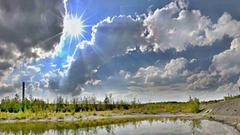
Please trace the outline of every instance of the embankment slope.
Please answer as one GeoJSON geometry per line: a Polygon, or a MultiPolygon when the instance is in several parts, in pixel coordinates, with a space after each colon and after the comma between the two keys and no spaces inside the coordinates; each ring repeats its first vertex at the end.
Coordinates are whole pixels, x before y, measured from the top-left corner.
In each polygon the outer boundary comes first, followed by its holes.
{"type": "Polygon", "coordinates": [[[224,123],[234,126],[240,131],[240,98],[236,98],[238,99],[234,99],[223,101],[218,102],[207,105],[204,107],[202,113],[206,116],[212,119],[223,122],[224,123]]]}

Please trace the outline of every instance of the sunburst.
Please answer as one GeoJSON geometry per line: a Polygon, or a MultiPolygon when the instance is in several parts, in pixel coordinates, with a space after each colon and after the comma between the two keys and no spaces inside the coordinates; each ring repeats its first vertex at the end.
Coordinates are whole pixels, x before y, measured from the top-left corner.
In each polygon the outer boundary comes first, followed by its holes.
{"type": "Polygon", "coordinates": [[[84,38],[85,40],[84,33],[86,32],[85,29],[85,28],[89,26],[85,25],[84,24],[84,20],[82,20],[82,16],[78,17],[78,16],[67,15],[64,17],[63,28],[63,33],[68,35],[72,38],[84,38]]]}

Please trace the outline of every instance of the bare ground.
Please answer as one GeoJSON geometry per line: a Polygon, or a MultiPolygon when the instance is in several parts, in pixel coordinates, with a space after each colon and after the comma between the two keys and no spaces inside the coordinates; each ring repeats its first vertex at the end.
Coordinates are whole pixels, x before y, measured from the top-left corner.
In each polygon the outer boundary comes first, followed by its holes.
{"type": "Polygon", "coordinates": [[[204,107],[202,112],[200,113],[202,114],[206,117],[220,122],[234,126],[240,131],[240,99],[231,99],[233,100],[221,101],[216,103],[210,104],[204,107]]]}

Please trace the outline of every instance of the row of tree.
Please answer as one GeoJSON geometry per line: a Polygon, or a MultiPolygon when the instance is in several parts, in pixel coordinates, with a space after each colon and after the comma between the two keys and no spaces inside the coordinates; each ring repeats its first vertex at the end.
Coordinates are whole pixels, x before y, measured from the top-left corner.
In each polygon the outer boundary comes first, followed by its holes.
{"type": "Polygon", "coordinates": [[[104,100],[102,101],[97,101],[95,97],[90,97],[78,98],[74,98],[70,101],[60,96],[52,103],[50,103],[40,99],[36,99],[30,96],[30,98],[25,98],[23,102],[18,95],[15,95],[15,98],[11,99],[7,97],[1,100],[0,109],[1,112],[12,112],[17,113],[17,112],[29,110],[33,112],[45,111],[54,112],[70,112],[91,111],[101,111],[119,109],[130,109],[130,107],[134,107],[137,103],[134,99],[131,103],[122,101],[114,102],[112,98],[112,97],[111,93],[110,95],[106,95],[104,100]]]}
{"type": "Polygon", "coordinates": [[[11,112],[15,113],[23,111],[30,111],[34,113],[39,112],[47,111],[48,112],[72,112],[91,111],[95,111],[118,110],[130,110],[133,112],[140,113],[145,112],[147,113],[151,111],[155,113],[164,112],[162,111],[169,112],[198,112],[200,107],[200,103],[198,99],[196,98],[192,98],[190,97],[188,102],[170,102],[156,103],[152,103],[142,104],[134,98],[131,102],[117,101],[116,103],[113,99],[111,93],[110,95],[106,95],[103,101],[97,101],[95,97],[74,98],[70,101],[63,98],[63,97],[59,96],[54,102],[50,103],[40,99],[36,99],[32,97],[28,98],[26,98],[22,101],[17,94],[15,98],[11,99],[7,97],[1,100],[0,109],[1,112],[11,112]]]}

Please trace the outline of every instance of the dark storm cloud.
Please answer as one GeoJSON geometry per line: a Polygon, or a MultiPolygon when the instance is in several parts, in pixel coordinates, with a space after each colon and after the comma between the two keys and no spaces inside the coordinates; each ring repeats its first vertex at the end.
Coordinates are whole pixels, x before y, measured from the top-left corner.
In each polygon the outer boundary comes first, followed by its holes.
{"type": "Polygon", "coordinates": [[[90,78],[93,71],[93,70],[97,68],[97,66],[103,62],[98,55],[92,48],[93,47],[89,47],[84,50],[81,50],[79,53],[79,58],[73,63],[72,64],[69,70],[67,78],[64,80],[62,85],[61,88],[60,87],[62,93],[70,93],[73,95],[75,95],[81,93],[81,88],[84,83],[90,78]]]}
{"type": "Polygon", "coordinates": [[[51,37],[63,31],[60,25],[62,20],[61,17],[64,12],[64,5],[63,1],[59,0],[2,0],[0,2],[0,41],[7,43],[5,44],[11,43],[15,44],[18,49],[24,55],[28,57],[36,56],[37,54],[31,51],[32,48],[39,48],[45,51],[49,51],[53,49],[53,44],[58,42],[60,35],[50,40],[46,40],[51,37]]]}
{"type": "Polygon", "coordinates": [[[3,70],[5,70],[9,68],[10,66],[11,68],[11,64],[7,62],[0,62],[0,71],[3,70]]]}
{"type": "Polygon", "coordinates": [[[7,44],[3,42],[0,42],[0,79],[5,75],[10,68],[15,66],[17,64],[17,60],[19,59],[21,54],[20,53],[14,44],[7,44]]]}
{"type": "Polygon", "coordinates": [[[16,92],[16,89],[14,87],[3,84],[2,86],[0,83],[0,94],[1,96],[5,95],[16,92]]]}
{"type": "Polygon", "coordinates": [[[41,57],[47,53],[54,50],[55,46],[54,44],[58,42],[61,35],[59,34],[62,30],[61,26],[62,22],[62,15],[65,13],[64,8],[64,4],[62,0],[2,0],[0,2],[0,74],[1,74],[0,78],[3,78],[9,70],[11,68],[13,68],[24,59],[41,57]]]}

